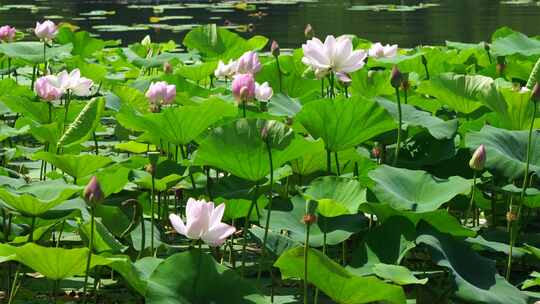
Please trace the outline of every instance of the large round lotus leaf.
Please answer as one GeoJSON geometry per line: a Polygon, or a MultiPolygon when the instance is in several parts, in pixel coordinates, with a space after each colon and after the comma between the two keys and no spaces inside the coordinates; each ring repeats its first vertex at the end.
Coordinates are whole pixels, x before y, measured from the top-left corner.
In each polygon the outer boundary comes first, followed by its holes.
{"type": "MultiPolygon", "coordinates": [[[[328,245],[336,245],[346,240],[353,234],[361,231],[367,227],[368,223],[368,219],[364,216],[359,214],[353,215],[344,215],[330,218],[319,216],[317,223],[312,225],[310,229],[310,246],[315,247],[319,247],[323,246],[324,234],[326,231],[326,241],[328,245]]],[[[302,221],[306,208],[306,201],[300,196],[296,196],[290,199],[292,204],[289,210],[273,210],[270,222],[270,229],[275,232],[279,232],[283,230],[287,231],[287,235],[293,240],[300,243],[305,243],[305,238],[306,226],[302,221]]],[[[262,210],[262,218],[265,218],[267,210],[262,210]]]]}
{"type": "MultiPolygon", "coordinates": [[[[465,141],[467,147],[473,151],[483,144],[486,150],[486,168],[511,180],[522,177],[525,171],[526,163],[526,155],[528,139],[528,131],[511,131],[488,126],[486,126],[478,132],[471,132],[467,134],[465,141]]],[[[540,173],[540,137],[537,132],[533,132],[530,163],[530,170],[535,172],[540,173]]]]}
{"type": "Polygon", "coordinates": [[[418,89],[418,92],[436,97],[439,102],[450,107],[451,109],[464,114],[469,114],[482,107],[482,97],[492,88],[493,82],[493,78],[477,75],[462,75],[451,73],[444,73],[433,77],[430,80],[422,82],[418,89]]]}
{"type": "Polygon", "coordinates": [[[431,175],[425,171],[417,170],[411,170],[383,165],[369,173],[369,177],[374,180],[375,184],[372,189],[376,196],[381,202],[388,203],[395,209],[422,212],[432,211],[437,209],[443,204],[448,202],[457,195],[469,193],[472,184],[470,181],[458,176],[454,176],[447,179],[441,179],[431,175]]]}
{"type": "Polygon", "coordinates": [[[332,151],[341,151],[358,145],[380,134],[396,128],[396,125],[392,118],[384,108],[372,100],[358,97],[350,99],[343,98],[329,99],[321,99],[307,103],[295,117],[315,139],[322,138],[325,143],[326,148],[332,151]]]}
{"type": "Polygon", "coordinates": [[[158,265],[149,278],[145,298],[147,303],[158,304],[176,304],[195,303],[199,304],[214,303],[267,303],[265,297],[260,295],[257,290],[235,272],[219,264],[209,255],[196,250],[193,250],[172,255],[158,265]]]}
{"type": "MultiPolygon", "coordinates": [[[[386,283],[374,277],[363,277],[352,275],[345,269],[319,251],[313,249],[309,249],[308,254],[308,281],[319,289],[337,303],[371,303],[381,301],[388,303],[402,304],[406,303],[405,295],[401,287],[386,283]]],[[[298,278],[303,279],[305,274],[304,269],[304,247],[297,247],[282,254],[274,265],[279,268],[284,279],[293,278],[298,278]]]]}
{"type": "MultiPolygon", "coordinates": [[[[86,263],[89,252],[88,248],[79,248],[69,249],[50,247],[43,247],[33,243],[29,243],[21,247],[15,247],[5,244],[0,244],[0,254],[10,253],[11,259],[15,260],[40,273],[51,280],[60,280],[79,275],[84,275],[86,268],[86,263]]],[[[109,265],[115,261],[95,254],[92,255],[90,269],[96,266],[109,265]]]]}
{"type": "Polygon", "coordinates": [[[44,160],[52,164],[59,169],[76,179],[79,179],[89,175],[106,166],[113,161],[108,157],[97,155],[88,154],[72,155],[67,154],[63,155],[54,154],[49,152],[38,152],[33,155],[34,160],[44,160]]]}
{"type": "Polygon", "coordinates": [[[523,34],[518,32],[514,32],[509,35],[494,40],[491,46],[492,52],[498,56],[506,56],[516,54],[520,54],[525,56],[529,56],[536,55],[540,54],[540,41],[536,39],[530,38],[523,34]]]}
{"type": "MultiPolygon", "coordinates": [[[[44,57],[43,50],[44,46],[43,43],[39,42],[21,41],[22,42],[4,43],[0,44],[0,53],[2,53],[8,57],[22,59],[30,62],[34,64],[44,63],[44,57]]],[[[54,58],[65,58],[71,56],[72,44],[66,44],[61,46],[48,47],[46,50],[46,60],[48,61],[54,58]]]]}
{"type": "Polygon", "coordinates": [[[527,297],[523,293],[500,276],[495,265],[495,261],[481,256],[470,248],[465,242],[454,239],[449,235],[440,233],[428,225],[424,223],[419,226],[419,235],[416,242],[428,246],[433,261],[439,265],[448,268],[452,279],[456,289],[454,295],[457,298],[468,303],[509,304],[507,303],[523,304],[527,303],[527,297]]]}
{"type": "MultiPolygon", "coordinates": [[[[216,128],[211,131],[210,134],[199,142],[200,146],[195,158],[195,164],[201,165],[212,166],[228,172],[241,178],[253,181],[258,181],[267,176],[270,172],[270,162],[267,147],[261,136],[261,131],[268,121],[261,120],[245,119],[240,119],[216,128]]],[[[316,143],[295,135],[291,132],[278,133],[286,137],[293,137],[286,140],[279,140],[274,137],[273,142],[291,142],[286,146],[272,146],[272,157],[274,170],[280,167],[286,162],[297,158],[310,151],[316,143]]],[[[282,124],[275,121],[276,125],[282,124]]]]}
{"type": "Polygon", "coordinates": [[[327,176],[316,179],[311,183],[304,193],[304,197],[309,200],[313,200],[317,202],[317,212],[326,217],[334,217],[347,214],[356,214],[360,205],[366,201],[366,188],[362,187],[358,181],[339,177],[327,176]]]}
{"type": "Polygon", "coordinates": [[[51,209],[63,203],[82,188],[65,183],[61,180],[51,180],[53,181],[38,182],[20,187],[17,191],[10,191],[6,188],[0,188],[0,201],[8,208],[29,216],[39,216],[51,209]]]}

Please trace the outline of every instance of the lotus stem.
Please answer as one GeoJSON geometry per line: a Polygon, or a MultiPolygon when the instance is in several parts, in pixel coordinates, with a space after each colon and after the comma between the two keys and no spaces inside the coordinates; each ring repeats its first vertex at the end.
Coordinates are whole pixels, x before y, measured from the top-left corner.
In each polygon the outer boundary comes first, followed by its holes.
{"type": "Polygon", "coordinates": [[[98,155],[99,155],[99,147],[96,133],[95,130],[93,133],[93,137],[95,150],[95,154],[98,155]]]}
{"type": "Polygon", "coordinates": [[[337,176],[340,176],[341,175],[340,168],[338,153],[339,152],[334,152],[336,167],[337,176]]]}
{"type": "Polygon", "coordinates": [[[200,274],[201,276],[201,272],[202,248],[202,244],[200,240],[198,240],[198,250],[197,271],[195,278],[193,281],[193,289],[194,299],[197,299],[197,286],[199,279],[200,274]]]}
{"type": "Polygon", "coordinates": [[[429,80],[430,78],[430,74],[429,72],[427,59],[424,54],[423,56],[422,54],[421,59],[422,63],[424,67],[426,75],[426,79],[429,80]]]}
{"type": "Polygon", "coordinates": [[[65,133],[66,127],[67,119],[69,111],[70,100],[71,98],[69,90],[68,90],[66,94],[65,105],[65,110],[63,124],[63,130],[65,133]]]}
{"type": "Polygon", "coordinates": [[[397,141],[394,159],[393,163],[394,167],[397,163],[399,156],[401,141],[402,121],[402,114],[401,103],[400,98],[399,87],[395,87],[397,100],[398,110],[398,124],[397,141]]]}
{"type": "Polygon", "coordinates": [[[327,171],[330,176],[332,174],[331,163],[331,152],[328,148],[326,149],[327,155],[327,171]]]}
{"type": "Polygon", "coordinates": [[[526,86],[528,89],[532,90],[534,86],[537,82],[538,74],[540,71],[540,58],[539,58],[534,66],[532,71],[530,75],[527,83],[526,86]]]}
{"type": "Polygon", "coordinates": [[[260,280],[262,269],[262,264],[266,256],[266,246],[268,235],[269,226],[270,222],[272,209],[273,199],[273,193],[272,195],[274,178],[273,167],[273,159],[272,154],[271,147],[267,139],[266,141],[266,145],[268,153],[270,169],[270,181],[269,200],[265,226],[265,230],[263,239],[262,250],[261,260],[259,264],[259,269],[257,277],[257,284],[260,280]]]}
{"type": "Polygon", "coordinates": [[[18,282],[17,281],[20,273],[20,269],[21,265],[20,263],[17,268],[9,294],[8,304],[11,304],[13,301],[15,297],[22,282],[22,277],[21,280],[18,282]]]}
{"type": "Polygon", "coordinates": [[[282,93],[282,74],[280,66],[279,57],[280,56],[276,56],[276,61],[278,74],[279,84],[279,92],[282,93]]]}
{"type": "MultiPolygon", "coordinates": [[[[155,193],[155,174],[152,174],[152,178],[151,195],[150,201],[151,203],[151,240],[150,238],[151,246],[151,251],[153,255],[154,249],[154,238],[155,210],[155,203],[154,199],[155,193]]],[[[140,249],[144,251],[144,248],[140,249]]],[[[145,233],[143,230],[143,234],[145,233]]]]}
{"type": "Polygon", "coordinates": [[[330,79],[330,96],[331,98],[335,98],[334,82],[335,78],[334,77],[334,73],[330,73],[329,77],[330,79]]]}
{"type": "MultiPolygon", "coordinates": [[[[472,187],[470,200],[468,208],[466,212],[464,220],[464,224],[466,225],[467,221],[474,206],[474,198],[476,186],[477,175],[475,170],[473,174],[473,185],[472,187]]],[[[474,226],[474,218],[473,220],[473,228],[474,226]]]]}
{"type": "Polygon", "coordinates": [[[324,98],[325,97],[324,88],[324,78],[321,78],[321,98],[324,98]]]}
{"type": "Polygon", "coordinates": [[[46,51],[47,45],[45,41],[43,43],[43,55],[44,65],[43,74],[44,76],[47,75],[47,66],[46,51]]]}
{"type": "Polygon", "coordinates": [[[244,97],[242,100],[242,101],[243,118],[246,118],[246,101],[244,97]]]}
{"type": "MultiPolygon", "coordinates": [[[[306,232],[304,248],[304,304],[308,304],[308,264],[309,244],[309,240],[311,223],[307,222],[309,223],[306,223],[306,232]]],[[[309,206],[309,201],[308,204],[309,206]]]]}
{"type": "Polygon", "coordinates": [[[29,235],[28,242],[32,243],[34,240],[33,241],[33,236],[35,228],[36,217],[34,216],[32,216],[31,219],[31,223],[29,235]]]}
{"type": "Polygon", "coordinates": [[[241,272],[241,276],[244,277],[245,275],[245,263],[247,251],[247,238],[249,225],[252,212],[257,202],[258,184],[256,184],[254,198],[253,198],[244,224],[243,233],[243,240],[242,255],[241,272]]]}
{"type": "Polygon", "coordinates": [[[87,291],[87,287],[91,262],[92,253],[93,249],[94,229],[95,217],[95,210],[93,206],[92,205],[90,210],[91,216],[91,224],[90,231],[89,248],[88,255],[86,263],[85,279],[84,280],[83,293],[84,299],[83,303],[86,303],[88,299],[87,291]]]}
{"type": "Polygon", "coordinates": [[[58,248],[60,244],[65,224],[65,222],[67,221],[63,220],[60,227],[60,231],[56,241],[55,247],[58,248]]]}
{"type": "Polygon", "coordinates": [[[520,196],[520,200],[518,204],[518,209],[515,221],[515,224],[513,220],[509,225],[509,229],[510,245],[507,266],[506,276],[506,280],[509,281],[511,273],[513,248],[515,244],[517,237],[519,233],[519,227],[523,203],[525,198],[526,190],[528,186],[529,180],[529,175],[530,159],[532,143],[532,133],[534,125],[535,118],[537,110],[537,103],[534,98],[534,105],[533,114],[531,118],[531,122],[528,135],[528,141],[526,155],[526,163],[523,182],[522,186],[522,190],[520,196]]]}
{"type": "MultiPolygon", "coordinates": [[[[183,160],[187,160],[187,151],[184,150],[184,146],[182,144],[180,147],[183,160]]],[[[193,191],[194,190],[196,190],[196,186],[194,178],[190,170],[189,173],[190,178],[191,182],[193,191]]],[[[189,171],[189,168],[188,169],[189,171]]]]}

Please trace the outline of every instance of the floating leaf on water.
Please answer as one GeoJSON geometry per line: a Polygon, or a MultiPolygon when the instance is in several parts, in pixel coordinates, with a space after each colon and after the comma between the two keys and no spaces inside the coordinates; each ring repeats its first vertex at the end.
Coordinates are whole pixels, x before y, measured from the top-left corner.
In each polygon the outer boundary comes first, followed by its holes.
{"type": "Polygon", "coordinates": [[[85,13],[81,13],[78,15],[85,16],[109,16],[114,15],[117,13],[114,11],[96,10],[85,13]]]}

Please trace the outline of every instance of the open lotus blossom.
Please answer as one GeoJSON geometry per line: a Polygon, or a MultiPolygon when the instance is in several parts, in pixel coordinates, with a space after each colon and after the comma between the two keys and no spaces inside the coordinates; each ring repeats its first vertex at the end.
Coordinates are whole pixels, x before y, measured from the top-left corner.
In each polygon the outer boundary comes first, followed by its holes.
{"type": "Polygon", "coordinates": [[[16,35],[16,30],[15,28],[8,25],[3,25],[5,26],[0,27],[0,41],[5,42],[10,42],[14,40],[16,35]]]}
{"type": "Polygon", "coordinates": [[[352,41],[347,37],[342,36],[337,38],[331,35],[327,36],[324,43],[317,38],[313,38],[302,45],[304,56],[301,61],[310,67],[314,71],[317,78],[321,78],[325,76],[330,72],[341,73],[352,73],[362,68],[365,64],[364,60],[367,55],[365,51],[361,50],[353,50],[352,41]]]}
{"type": "Polygon", "coordinates": [[[186,211],[186,224],[178,215],[170,214],[169,219],[174,229],[179,233],[193,240],[202,240],[208,245],[216,247],[222,245],[227,238],[237,230],[232,226],[221,222],[225,209],[225,204],[220,204],[219,206],[215,207],[213,202],[207,202],[204,200],[196,200],[192,198],[187,200],[186,211]]]}
{"type": "Polygon", "coordinates": [[[386,44],[388,45],[383,45],[379,42],[373,44],[369,50],[369,57],[378,58],[388,58],[393,57],[397,55],[398,48],[397,44],[392,45],[386,44]]]}
{"type": "Polygon", "coordinates": [[[171,85],[164,81],[159,81],[161,82],[152,83],[146,93],[146,96],[152,104],[171,104],[174,100],[176,96],[176,85],[171,85]]]}
{"type": "Polygon", "coordinates": [[[231,60],[226,64],[222,61],[220,60],[214,74],[217,78],[231,78],[235,75],[237,68],[237,62],[232,60],[231,60]]]}
{"type": "Polygon", "coordinates": [[[272,98],[273,94],[273,89],[269,86],[268,82],[265,82],[262,84],[255,83],[255,98],[260,101],[268,101],[272,98]]]}
{"type": "Polygon", "coordinates": [[[58,29],[55,23],[49,20],[47,20],[42,23],[37,22],[34,31],[35,35],[40,39],[44,41],[48,42],[54,39],[58,33],[58,29]]]}
{"type": "Polygon", "coordinates": [[[89,96],[91,93],[91,89],[93,85],[93,81],[87,78],[81,76],[80,69],[75,69],[69,73],[65,70],[58,74],[58,81],[63,91],[65,92],[69,90],[73,94],[79,96],[89,96]]]}
{"type": "Polygon", "coordinates": [[[254,78],[252,74],[239,74],[234,77],[232,84],[232,90],[233,94],[238,101],[248,101],[252,100],[255,96],[255,92],[256,86],[254,78]]]}
{"type": "Polygon", "coordinates": [[[62,90],[58,84],[56,76],[48,75],[50,76],[44,76],[37,79],[34,85],[34,90],[38,96],[42,99],[46,101],[51,101],[60,99],[63,94],[62,90]]]}
{"type": "Polygon", "coordinates": [[[258,56],[256,52],[250,51],[249,51],[245,53],[237,60],[237,66],[236,73],[239,74],[255,74],[260,71],[262,67],[258,56]]]}

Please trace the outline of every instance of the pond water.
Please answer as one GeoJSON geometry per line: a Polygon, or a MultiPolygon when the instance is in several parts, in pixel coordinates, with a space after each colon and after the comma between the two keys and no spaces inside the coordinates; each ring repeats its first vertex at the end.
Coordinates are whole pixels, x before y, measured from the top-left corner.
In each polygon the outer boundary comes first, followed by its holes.
{"type": "Polygon", "coordinates": [[[297,47],[304,41],[303,28],[310,22],[318,35],[352,33],[367,39],[386,42],[397,43],[406,48],[420,44],[441,44],[446,40],[470,42],[488,40],[492,32],[501,26],[505,25],[529,35],[537,35],[540,22],[540,6],[533,1],[461,0],[419,1],[361,0],[312,0],[304,1],[286,0],[254,1],[254,6],[228,1],[143,1],[118,0],[0,0],[0,24],[10,24],[22,28],[32,28],[36,20],[48,18],[58,21],[67,21],[107,39],[121,39],[125,44],[140,40],[149,33],[154,41],[165,41],[171,39],[180,42],[187,31],[197,24],[213,23],[235,27],[244,37],[259,34],[278,40],[282,46],[297,47]]]}

